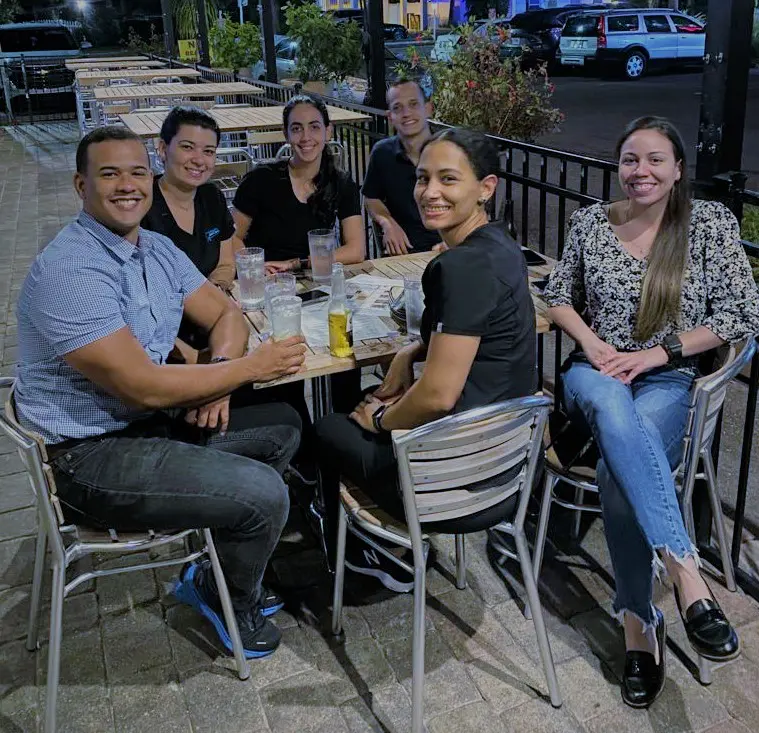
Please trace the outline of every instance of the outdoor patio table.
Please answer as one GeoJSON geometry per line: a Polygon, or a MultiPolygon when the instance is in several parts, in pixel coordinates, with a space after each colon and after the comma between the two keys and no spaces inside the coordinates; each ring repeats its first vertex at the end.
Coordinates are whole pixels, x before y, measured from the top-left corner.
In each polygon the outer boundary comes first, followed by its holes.
{"type": "Polygon", "coordinates": [[[132,68],[120,70],[116,69],[95,70],[87,69],[77,69],[76,74],[76,82],[79,87],[94,87],[103,82],[107,83],[114,79],[126,79],[138,83],[146,83],[155,78],[165,77],[196,78],[201,76],[201,72],[195,69],[181,67],[177,68],[157,67],[155,68],[132,68]]]}
{"type": "MultiPolygon", "coordinates": [[[[200,83],[196,84],[170,83],[147,84],[130,86],[108,86],[94,88],[93,97],[100,103],[132,102],[134,103],[155,98],[182,99],[192,97],[212,98],[225,95],[248,96],[260,95],[264,94],[264,89],[242,82],[229,82],[227,83],[200,83]]],[[[167,74],[171,74],[172,70],[166,70],[167,74]]]]}
{"type": "Polygon", "coordinates": [[[152,60],[145,58],[125,58],[86,59],[78,59],[70,60],[65,62],[66,67],[73,71],[84,69],[114,69],[137,68],[157,68],[165,66],[164,62],[152,60]]]}

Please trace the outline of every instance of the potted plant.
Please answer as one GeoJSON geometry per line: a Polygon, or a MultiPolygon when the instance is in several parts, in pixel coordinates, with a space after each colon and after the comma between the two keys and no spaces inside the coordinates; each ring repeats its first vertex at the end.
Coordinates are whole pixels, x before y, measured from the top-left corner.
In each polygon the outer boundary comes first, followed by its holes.
{"type": "Polygon", "coordinates": [[[345,80],[347,76],[356,73],[361,63],[361,31],[355,23],[351,22],[336,23],[329,14],[325,14],[314,4],[308,3],[301,5],[286,5],[285,12],[289,36],[298,43],[296,66],[296,72],[305,89],[322,94],[326,93],[328,84],[332,86],[345,80]]]}
{"type": "Polygon", "coordinates": [[[262,51],[260,31],[258,27],[251,23],[238,23],[231,21],[228,17],[224,17],[209,29],[209,44],[212,67],[230,69],[234,75],[241,69],[248,69],[262,58],[262,51]]]}

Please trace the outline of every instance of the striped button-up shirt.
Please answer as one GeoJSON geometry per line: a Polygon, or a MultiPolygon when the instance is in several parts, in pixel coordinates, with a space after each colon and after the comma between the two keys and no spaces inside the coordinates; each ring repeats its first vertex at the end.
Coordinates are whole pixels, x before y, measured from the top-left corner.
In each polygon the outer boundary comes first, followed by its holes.
{"type": "Polygon", "coordinates": [[[65,439],[90,437],[125,428],[130,422],[145,415],[99,387],[65,362],[64,355],[128,327],[155,364],[164,363],[174,344],[181,319],[185,297],[203,285],[205,279],[185,254],[166,237],[140,228],[137,247],[110,230],[83,211],[76,221],[65,227],[34,261],[21,290],[17,306],[19,356],[17,368],[16,401],[20,421],[24,426],[41,434],[47,443],[54,444],[65,439]]]}

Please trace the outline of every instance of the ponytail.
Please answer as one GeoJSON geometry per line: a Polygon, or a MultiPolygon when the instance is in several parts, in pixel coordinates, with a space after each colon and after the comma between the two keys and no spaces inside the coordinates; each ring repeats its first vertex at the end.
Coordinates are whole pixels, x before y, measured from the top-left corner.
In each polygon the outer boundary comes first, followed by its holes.
{"type": "Polygon", "coordinates": [[[337,214],[339,179],[340,174],[335,164],[333,155],[326,146],[322,153],[320,168],[314,180],[315,190],[309,197],[307,201],[313,215],[322,222],[325,228],[333,228],[337,214]]]}

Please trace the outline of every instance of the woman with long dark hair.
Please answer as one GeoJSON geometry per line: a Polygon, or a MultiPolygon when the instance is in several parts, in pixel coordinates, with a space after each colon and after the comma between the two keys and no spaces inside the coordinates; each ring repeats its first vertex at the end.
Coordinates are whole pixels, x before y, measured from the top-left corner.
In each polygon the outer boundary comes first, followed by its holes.
{"type": "MultiPolygon", "coordinates": [[[[491,141],[482,133],[461,129],[449,129],[432,136],[421,149],[414,195],[425,228],[437,230],[448,249],[429,263],[421,279],[426,302],[421,325],[421,340],[404,348],[394,357],[382,385],[348,414],[330,414],[316,424],[322,483],[333,526],[338,508],[338,487],[341,474],[364,489],[380,506],[402,519],[404,514],[397,481],[397,467],[390,435],[391,430],[415,428],[448,414],[534,393],[537,386],[535,313],[528,286],[527,267],[519,246],[508,234],[502,221],[489,223],[486,206],[494,194],[498,182],[499,158],[491,141]],[[420,379],[413,382],[413,364],[422,361],[426,362],[420,379]]],[[[378,553],[362,552],[358,539],[349,539],[345,565],[352,571],[378,578],[385,586],[399,593],[413,589],[413,575],[378,553]]],[[[493,526],[512,513],[517,496],[513,496],[471,518],[469,532],[493,526]]],[[[468,487],[473,490],[491,485],[487,481],[468,487]]]]}
{"type": "Polygon", "coordinates": [[[338,169],[327,144],[333,134],[327,107],[321,100],[305,95],[292,97],[283,110],[284,133],[292,151],[290,159],[257,165],[242,181],[233,201],[237,236],[249,246],[263,247],[268,271],[284,271],[301,269],[309,255],[308,232],[317,229],[331,229],[339,222],[341,241],[335,255],[335,260],[346,264],[361,263],[365,257],[365,238],[358,187],[348,174],[338,169]]]}
{"type": "Polygon", "coordinates": [[[643,117],[629,124],[616,148],[623,200],[584,208],[573,214],[563,258],[552,273],[545,293],[551,319],[577,342],[578,349],[563,367],[563,399],[571,419],[590,428],[600,451],[597,473],[607,541],[613,564],[617,591],[615,610],[623,624],[627,653],[622,685],[622,699],[632,707],[647,707],[658,697],[664,685],[666,625],[662,612],[652,604],[653,581],[660,568],[665,568],[674,584],[676,599],[690,643],[700,656],[719,661],[730,660],[739,654],[739,640],[699,572],[697,554],[685,528],[671,472],[681,461],[691,385],[697,373],[696,356],[727,342],[740,340],[759,330],[759,298],[743,248],[736,218],[720,203],[691,200],[684,146],[678,131],[665,118],[643,117]]]}

